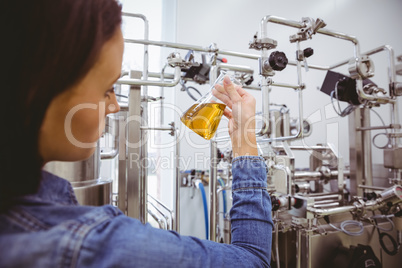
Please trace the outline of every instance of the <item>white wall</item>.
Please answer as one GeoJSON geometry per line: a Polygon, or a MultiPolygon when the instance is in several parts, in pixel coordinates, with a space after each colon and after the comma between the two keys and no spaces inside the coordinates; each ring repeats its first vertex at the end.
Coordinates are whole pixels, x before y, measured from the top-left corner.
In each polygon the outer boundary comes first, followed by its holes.
{"type": "MultiPolygon", "coordinates": [[[[303,17],[322,18],[327,24],[326,28],[356,36],[359,40],[362,53],[386,43],[394,48],[396,56],[402,54],[402,18],[400,14],[402,10],[402,0],[307,0],[303,1],[295,0],[276,1],[270,0],[254,0],[250,1],[234,0],[177,0],[176,23],[176,42],[197,45],[205,47],[214,42],[222,49],[259,55],[258,51],[248,49],[248,45],[254,34],[260,30],[260,20],[267,15],[273,15],[297,21],[303,17]]],[[[304,118],[309,117],[313,122],[313,134],[304,140],[302,144],[313,145],[320,143],[331,142],[338,146],[347,163],[349,158],[348,135],[348,123],[347,118],[338,118],[333,111],[329,97],[318,91],[327,72],[311,70],[303,73],[303,79],[307,86],[304,92],[304,118]]],[[[349,58],[353,56],[353,47],[351,43],[346,41],[317,34],[311,41],[302,42],[302,49],[311,46],[314,50],[315,54],[308,59],[308,63],[328,66],[349,58]]],[[[189,145],[187,141],[182,142],[182,158],[191,159],[190,168],[208,168],[205,159],[209,156],[208,143],[195,135],[183,126],[182,128],[195,144],[189,145]],[[192,149],[197,145],[205,145],[203,149],[192,149]]],[[[278,41],[278,46],[276,50],[284,51],[290,60],[295,60],[296,45],[288,42],[289,36],[296,33],[296,29],[269,23],[268,30],[270,37],[278,41]]],[[[273,88],[271,95],[271,102],[285,104],[290,107],[292,117],[298,117],[297,102],[297,95],[292,89],[278,88],[273,88]]],[[[387,81],[387,58],[385,53],[380,53],[372,57],[376,68],[376,76],[372,79],[381,87],[388,89],[387,81]]],[[[297,84],[296,68],[290,66],[273,77],[274,81],[297,84]]],[[[258,81],[258,66],[255,61],[239,58],[227,57],[230,63],[250,66],[255,68],[255,81],[258,81]]],[[[192,101],[184,92],[176,91],[176,104],[183,110],[187,108],[192,101]]],[[[384,119],[385,123],[389,124],[389,107],[375,108],[384,119]]],[[[296,166],[305,168],[308,164],[308,155],[304,157],[296,157],[296,166]]],[[[373,153],[373,163],[382,163],[382,152],[374,148],[373,153]]],[[[257,99],[257,112],[261,110],[261,101],[260,93],[253,91],[257,99]]],[[[372,113],[372,121],[374,125],[382,125],[376,116],[372,113]]],[[[347,66],[334,70],[348,75],[347,66]]],[[[203,92],[207,92],[207,87],[198,86],[203,92]]],[[[402,98],[397,101],[402,106],[402,98]]],[[[402,107],[399,114],[402,118],[402,107]]],[[[402,80],[399,76],[398,81],[402,80]]]]}

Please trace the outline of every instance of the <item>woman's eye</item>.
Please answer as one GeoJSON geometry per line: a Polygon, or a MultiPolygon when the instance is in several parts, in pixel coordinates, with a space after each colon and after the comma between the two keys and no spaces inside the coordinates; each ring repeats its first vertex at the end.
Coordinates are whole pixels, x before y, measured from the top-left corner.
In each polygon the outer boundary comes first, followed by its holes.
{"type": "Polygon", "coordinates": [[[113,86],[112,88],[106,91],[105,96],[109,98],[110,98],[110,94],[114,94],[114,92],[115,88],[113,86]]]}

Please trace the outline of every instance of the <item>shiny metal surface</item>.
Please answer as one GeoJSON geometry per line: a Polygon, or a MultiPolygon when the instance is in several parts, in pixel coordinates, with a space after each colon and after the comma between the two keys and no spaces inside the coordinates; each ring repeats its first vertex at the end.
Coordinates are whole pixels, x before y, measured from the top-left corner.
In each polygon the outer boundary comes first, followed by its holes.
{"type": "Polygon", "coordinates": [[[93,155],[88,159],[83,161],[69,162],[53,161],[48,163],[44,166],[44,170],[45,170],[67,180],[71,182],[79,182],[92,181],[99,178],[100,166],[99,144],[93,155]]]}
{"type": "Polygon", "coordinates": [[[116,81],[116,84],[135,85],[155,86],[166,87],[172,87],[176,86],[179,82],[180,81],[181,73],[180,67],[175,67],[175,72],[174,79],[171,81],[155,81],[137,78],[135,79],[126,79],[122,78],[116,81]]]}
{"type": "Polygon", "coordinates": [[[385,149],[384,150],[384,166],[388,168],[398,169],[402,169],[402,147],[399,148],[385,149]]]}
{"type": "Polygon", "coordinates": [[[73,162],[67,162],[53,161],[45,165],[44,170],[70,181],[79,204],[84,205],[100,206],[107,204],[111,204],[112,198],[112,179],[102,179],[99,177],[100,169],[100,161],[99,144],[92,156],[88,160],[73,162]]]}
{"type": "MultiPolygon", "coordinates": [[[[376,256],[382,263],[382,267],[400,267],[402,260],[402,250],[396,256],[390,256],[385,253],[380,246],[378,234],[373,225],[366,224],[364,227],[364,234],[360,236],[354,236],[352,237],[338,231],[334,231],[327,227],[321,226],[322,229],[329,230],[324,234],[317,234],[307,230],[300,229],[301,237],[301,244],[303,245],[300,256],[301,258],[301,268],[312,268],[333,267],[334,257],[336,254],[341,252],[342,248],[348,248],[351,246],[356,246],[359,244],[366,245],[370,245],[376,256]]],[[[392,230],[394,231],[388,232],[392,237],[397,238],[396,230],[392,230]]],[[[388,228],[388,223],[381,223],[380,226],[384,225],[384,228],[388,228]]],[[[390,243],[386,241],[388,247],[392,247],[390,243]]]]}
{"type": "Polygon", "coordinates": [[[216,207],[217,201],[217,166],[218,162],[217,155],[217,142],[211,139],[210,144],[210,157],[211,161],[210,166],[210,176],[209,180],[210,192],[210,217],[209,230],[210,234],[209,235],[209,239],[212,241],[216,241],[216,237],[217,211],[216,207]]]}
{"type": "MultiPolygon", "coordinates": [[[[129,108],[126,125],[127,127],[127,167],[127,216],[139,219],[144,223],[144,214],[142,214],[141,191],[145,190],[141,184],[140,161],[142,133],[140,129],[141,125],[141,86],[130,86],[129,104],[129,108]]],[[[137,78],[141,77],[141,73],[133,73],[137,78]]],[[[148,209],[144,211],[148,213],[148,209]]]]}
{"type": "Polygon", "coordinates": [[[72,184],[78,203],[82,205],[99,206],[105,205],[107,204],[111,204],[112,200],[112,180],[106,180],[101,179],[90,182],[91,184],[84,186],[74,186],[81,183],[72,183],[72,184]]]}
{"type": "Polygon", "coordinates": [[[350,192],[352,196],[358,195],[362,196],[364,191],[356,186],[361,185],[365,185],[363,165],[364,165],[364,156],[365,158],[363,147],[364,146],[362,134],[360,131],[356,131],[356,128],[360,128],[364,126],[362,120],[363,113],[362,108],[358,108],[349,116],[349,134],[350,168],[350,192]]]}

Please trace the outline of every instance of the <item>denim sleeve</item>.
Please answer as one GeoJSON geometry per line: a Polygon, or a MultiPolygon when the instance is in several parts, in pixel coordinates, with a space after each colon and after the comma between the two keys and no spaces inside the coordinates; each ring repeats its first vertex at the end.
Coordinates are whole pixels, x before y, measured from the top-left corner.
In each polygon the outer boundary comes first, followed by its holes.
{"type": "MultiPolygon", "coordinates": [[[[272,235],[271,203],[266,188],[266,167],[262,158],[256,157],[243,157],[236,158],[233,162],[233,206],[231,211],[232,231],[232,244],[221,244],[188,236],[182,236],[175,232],[157,229],[152,227],[148,224],[144,225],[137,220],[112,212],[107,213],[114,216],[100,223],[86,235],[83,241],[76,264],[79,267],[227,267],[269,267],[272,235]]],[[[105,209],[112,210],[111,206],[105,209]]]]}

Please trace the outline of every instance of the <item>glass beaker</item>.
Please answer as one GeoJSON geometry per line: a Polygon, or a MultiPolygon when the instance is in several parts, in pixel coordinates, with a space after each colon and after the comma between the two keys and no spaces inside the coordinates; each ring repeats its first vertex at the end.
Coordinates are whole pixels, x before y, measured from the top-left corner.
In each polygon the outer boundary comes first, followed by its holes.
{"type": "Polygon", "coordinates": [[[211,139],[214,135],[217,129],[226,106],[223,102],[214,96],[212,92],[217,84],[223,85],[223,80],[226,75],[229,76],[230,80],[236,85],[242,85],[239,81],[235,79],[233,75],[228,75],[226,71],[221,71],[219,76],[211,86],[209,92],[194,103],[190,108],[185,111],[181,117],[181,121],[189,128],[202,137],[207,140],[211,139]]]}

